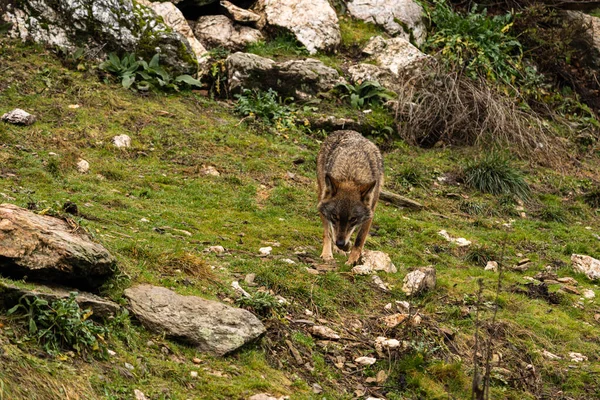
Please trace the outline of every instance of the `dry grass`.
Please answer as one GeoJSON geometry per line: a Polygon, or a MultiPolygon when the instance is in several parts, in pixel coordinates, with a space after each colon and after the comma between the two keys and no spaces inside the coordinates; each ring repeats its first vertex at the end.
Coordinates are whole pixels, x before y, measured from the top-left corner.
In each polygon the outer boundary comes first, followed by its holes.
{"type": "Polygon", "coordinates": [[[399,91],[396,119],[399,135],[408,142],[424,147],[432,147],[439,143],[454,145],[482,145],[507,149],[518,156],[532,159],[538,162],[549,162],[558,158],[564,151],[563,145],[552,135],[549,127],[536,115],[520,110],[513,100],[485,84],[483,80],[475,81],[457,72],[446,71],[439,65],[410,75],[399,91]]]}

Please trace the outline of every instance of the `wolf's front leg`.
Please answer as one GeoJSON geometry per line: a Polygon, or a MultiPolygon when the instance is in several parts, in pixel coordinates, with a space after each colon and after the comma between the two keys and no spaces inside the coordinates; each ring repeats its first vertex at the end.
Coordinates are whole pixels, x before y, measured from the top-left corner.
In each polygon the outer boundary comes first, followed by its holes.
{"type": "Polygon", "coordinates": [[[347,260],[346,265],[353,265],[358,262],[362,254],[363,247],[370,229],[372,221],[372,217],[369,220],[365,221],[358,231],[356,239],[353,247],[347,260]]]}
{"type": "Polygon", "coordinates": [[[324,232],[323,235],[323,248],[322,253],[320,257],[325,261],[329,261],[333,260],[332,247],[332,242],[330,234],[330,230],[329,223],[325,217],[321,214],[321,218],[323,225],[324,232]]]}

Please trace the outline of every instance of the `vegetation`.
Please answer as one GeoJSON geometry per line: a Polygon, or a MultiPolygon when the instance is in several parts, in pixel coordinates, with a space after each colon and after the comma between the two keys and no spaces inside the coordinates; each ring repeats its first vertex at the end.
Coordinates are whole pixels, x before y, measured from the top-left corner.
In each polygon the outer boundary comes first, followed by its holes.
{"type": "Polygon", "coordinates": [[[242,94],[236,95],[237,103],[235,109],[237,113],[244,117],[252,117],[268,125],[272,125],[279,129],[290,128],[294,126],[294,112],[290,106],[283,104],[285,102],[280,97],[277,92],[271,89],[265,92],[257,90],[244,89],[242,94]]]}
{"type": "Polygon", "coordinates": [[[522,173],[510,165],[510,160],[500,153],[492,152],[483,155],[481,158],[468,162],[463,170],[465,184],[470,187],[485,193],[489,193],[495,195],[511,195],[517,198],[525,199],[529,196],[530,190],[529,186],[524,179],[522,173]]]}
{"type": "Polygon", "coordinates": [[[381,86],[378,82],[372,81],[365,81],[354,85],[346,83],[340,83],[335,87],[341,94],[341,99],[349,99],[351,106],[358,109],[362,109],[368,106],[375,105],[380,105],[389,100],[394,98],[395,94],[381,86]]]}

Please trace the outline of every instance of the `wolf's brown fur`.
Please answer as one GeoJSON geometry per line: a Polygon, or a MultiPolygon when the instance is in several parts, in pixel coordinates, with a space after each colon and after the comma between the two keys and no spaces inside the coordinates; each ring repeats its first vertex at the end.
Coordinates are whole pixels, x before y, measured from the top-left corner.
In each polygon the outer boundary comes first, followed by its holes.
{"type": "Polygon", "coordinates": [[[362,250],[372,222],[373,215],[383,182],[383,163],[381,154],[375,145],[355,131],[334,131],[322,144],[317,161],[318,195],[318,208],[324,228],[322,259],[327,260],[332,260],[332,242],[341,250],[348,251],[350,247],[350,238],[355,228],[360,227],[348,259],[347,264],[355,264],[362,254],[362,250]]]}

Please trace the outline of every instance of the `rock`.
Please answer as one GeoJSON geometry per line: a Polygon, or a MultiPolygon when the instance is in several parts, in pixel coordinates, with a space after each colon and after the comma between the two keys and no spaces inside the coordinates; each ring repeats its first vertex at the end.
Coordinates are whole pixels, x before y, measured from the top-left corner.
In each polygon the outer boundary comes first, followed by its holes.
{"type": "Polygon", "coordinates": [[[559,283],[563,283],[568,284],[573,286],[577,286],[578,284],[578,283],[574,278],[570,277],[561,277],[556,279],[559,283]]]}
{"type": "Polygon", "coordinates": [[[589,289],[585,289],[584,291],[583,289],[583,297],[587,299],[591,299],[595,298],[595,292],[593,290],[589,289]]]}
{"type": "Polygon", "coordinates": [[[309,328],[309,332],[313,335],[324,339],[335,340],[341,339],[340,338],[340,336],[334,331],[332,329],[322,325],[314,325],[309,328]]]}
{"type": "Polygon", "coordinates": [[[287,396],[276,397],[271,395],[267,393],[260,393],[254,395],[247,399],[250,400],[282,400],[289,399],[289,397],[287,396]]]}
{"type": "Polygon", "coordinates": [[[333,50],[340,44],[341,36],[336,13],[327,0],[258,0],[255,9],[264,15],[267,24],[274,27],[288,29],[300,43],[304,45],[310,54],[314,54],[319,50],[333,50]]]}
{"type": "Polygon", "coordinates": [[[389,288],[387,284],[377,275],[372,275],[372,280],[373,282],[378,288],[384,292],[388,292],[389,290],[389,288]]]}
{"type": "Polygon", "coordinates": [[[75,51],[79,47],[88,49],[99,58],[106,58],[106,53],[115,52],[119,54],[135,52],[136,55],[148,60],[160,49],[162,63],[168,65],[177,73],[196,73],[198,68],[196,58],[187,40],[167,26],[152,10],[131,0],[25,0],[11,3],[3,16],[4,20],[12,25],[8,33],[12,37],[46,44],[57,47],[69,52],[75,51]]]}
{"type": "Polygon", "coordinates": [[[411,296],[419,293],[423,291],[433,289],[436,284],[436,269],[430,266],[428,267],[422,267],[409,273],[404,279],[403,284],[402,290],[407,296],[411,296]]]}
{"type": "Polygon", "coordinates": [[[380,36],[375,36],[370,39],[363,50],[363,53],[369,55],[372,60],[376,62],[378,66],[385,68],[397,76],[403,75],[422,68],[425,62],[433,59],[422,52],[406,40],[400,37],[391,38],[387,40],[380,36]]]}
{"type": "Polygon", "coordinates": [[[268,246],[267,247],[263,247],[259,249],[259,253],[263,256],[267,256],[271,254],[272,250],[272,247],[268,246]]]}
{"type": "Polygon", "coordinates": [[[124,364],[125,368],[131,371],[132,371],[136,368],[131,364],[126,362],[124,364]]]}
{"type": "Polygon", "coordinates": [[[199,18],[194,29],[194,33],[199,40],[209,48],[222,47],[234,51],[243,49],[248,45],[259,41],[263,39],[262,33],[258,30],[247,26],[235,24],[234,22],[224,15],[207,15],[199,18]]]}
{"type": "Polygon", "coordinates": [[[350,66],[348,69],[348,75],[351,81],[357,84],[359,84],[365,81],[373,81],[377,82],[382,86],[390,90],[398,93],[398,92],[402,91],[404,85],[402,81],[390,71],[380,66],[366,63],[362,63],[350,66]]]}
{"type": "MultiPolygon", "coordinates": [[[[0,281],[0,304],[5,308],[9,308],[19,303],[22,296],[33,297],[38,297],[50,302],[61,299],[67,299],[72,291],[65,288],[44,286],[45,285],[36,285],[35,289],[29,289],[24,287],[20,287],[6,281],[0,281]]],[[[97,317],[107,319],[116,315],[120,309],[119,305],[109,300],[107,300],[93,294],[84,292],[78,292],[75,299],[81,309],[90,309],[93,313],[92,317],[97,317]]]]}
{"type": "Polygon", "coordinates": [[[401,346],[401,342],[396,339],[389,339],[381,336],[376,338],[375,347],[380,347],[383,349],[392,349],[397,348],[401,346]]]}
{"type": "Polygon", "coordinates": [[[385,253],[380,251],[376,251],[364,250],[361,259],[361,264],[370,268],[375,271],[384,271],[388,273],[396,273],[397,269],[392,262],[390,257],[385,253]]]}
{"type": "Polygon", "coordinates": [[[220,172],[213,166],[206,166],[204,164],[199,172],[201,175],[210,176],[220,176],[220,172]]]}
{"type": "Polygon", "coordinates": [[[249,285],[254,285],[254,281],[256,277],[256,275],[255,273],[251,273],[246,275],[244,281],[249,285]]]}
{"type": "Polygon", "coordinates": [[[114,257],[101,245],[93,242],[83,229],[77,229],[61,219],[37,214],[11,204],[0,204],[0,274],[21,279],[24,275],[30,279],[57,282],[80,288],[97,288],[113,275],[116,262],[114,257]]]}
{"type": "Polygon", "coordinates": [[[201,69],[208,62],[208,53],[206,49],[194,35],[194,33],[181,11],[171,2],[154,2],[147,0],[136,0],[136,2],[152,9],[156,14],[162,18],[165,25],[185,38],[189,44],[191,49],[195,56],[197,62],[201,69]]]}
{"type": "Polygon", "coordinates": [[[357,265],[353,267],[351,271],[353,274],[360,275],[368,275],[372,273],[373,271],[372,267],[365,265],[357,265]]]}
{"type": "Polygon", "coordinates": [[[576,288],[569,285],[564,285],[560,288],[563,290],[568,293],[574,294],[577,295],[581,295],[580,291],[576,288]]]}
{"type": "Polygon", "coordinates": [[[196,364],[201,364],[202,362],[202,360],[200,358],[194,357],[192,360],[193,363],[196,364]]]}
{"type": "Polygon", "coordinates": [[[471,245],[471,241],[468,240],[464,238],[453,238],[448,234],[446,230],[442,230],[437,233],[449,242],[454,243],[460,247],[465,247],[471,245]]]}
{"type": "Polygon", "coordinates": [[[148,400],[144,393],[137,389],[134,389],[134,394],[135,400],[148,400]]]}
{"type": "Polygon", "coordinates": [[[238,52],[229,56],[226,61],[230,93],[239,93],[242,88],[266,90],[273,88],[282,96],[292,96],[298,98],[306,98],[331,89],[342,80],[336,70],[326,66],[321,62],[315,59],[293,60],[277,63],[272,60],[252,54],[238,52]]]}
{"type": "Polygon", "coordinates": [[[588,359],[588,357],[580,353],[574,352],[569,352],[569,356],[572,362],[580,362],[587,361],[588,359]]]}
{"type": "Polygon", "coordinates": [[[387,328],[393,328],[395,327],[411,316],[409,314],[401,313],[397,313],[387,316],[383,317],[382,319],[384,323],[387,328]]]}
{"type": "Polygon", "coordinates": [[[225,252],[225,250],[223,246],[217,245],[215,246],[211,246],[204,251],[206,251],[218,254],[221,254],[225,252]]]}
{"type": "Polygon", "coordinates": [[[221,0],[220,5],[225,9],[228,16],[235,21],[244,24],[250,25],[255,27],[259,29],[263,29],[263,25],[259,22],[261,21],[261,16],[251,11],[237,6],[226,0],[221,0]]]}
{"type": "Polygon", "coordinates": [[[390,35],[399,35],[407,40],[413,38],[418,45],[424,43],[426,36],[426,30],[423,19],[423,9],[415,0],[351,0],[347,5],[349,13],[355,18],[382,26],[390,35]],[[405,26],[410,31],[405,33],[405,26]]]}
{"type": "Polygon", "coordinates": [[[90,167],[89,162],[83,159],[81,159],[76,163],[78,172],[82,173],[83,174],[88,172],[90,167]]]}
{"type": "Polygon", "coordinates": [[[117,135],[112,138],[112,142],[116,148],[129,148],[131,145],[131,139],[128,135],[124,134],[120,135],[117,135]]]}
{"type": "Polygon", "coordinates": [[[360,365],[367,366],[372,365],[377,361],[376,358],[372,357],[362,356],[364,357],[359,357],[355,359],[355,362],[360,365]]]}
{"type": "Polygon", "coordinates": [[[196,371],[190,371],[190,377],[195,378],[199,377],[198,376],[198,372],[196,371]]]}
{"type": "Polygon", "coordinates": [[[251,298],[252,296],[240,286],[238,281],[233,281],[231,285],[234,290],[240,295],[244,297],[251,298]]]}
{"type": "Polygon", "coordinates": [[[566,14],[567,18],[580,21],[584,27],[586,27],[590,38],[594,49],[596,58],[595,61],[597,65],[600,65],[600,59],[597,54],[600,54],[600,18],[577,11],[567,11],[566,14]]]}
{"type": "Polygon", "coordinates": [[[586,255],[573,254],[571,257],[571,260],[573,264],[573,268],[576,272],[585,274],[589,279],[594,281],[600,279],[600,260],[598,260],[586,255]]]}
{"type": "Polygon", "coordinates": [[[183,296],[165,288],[143,284],[125,290],[124,294],[130,301],[131,310],[134,314],[146,328],[159,333],[163,332],[170,337],[195,346],[200,350],[221,356],[232,352],[249,342],[253,341],[265,333],[265,327],[253,314],[245,310],[231,307],[221,303],[193,296],[183,296]]]}
{"type": "Polygon", "coordinates": [[[1,120],[8,123],[18,125],[25,125],[27,126],[32,124],[36,121],[36,117],[21,109],[17,108],[2,115],[1,120]]]}
{"type": "Polygon", "coordinates": [[[542,352],[543,357],[549,360],[560,360],[561,358],[561,357],[550,352],[544,349],[542,352]]]}
{"type": "Polygon", "coordinates": [[[498,270],[498,263],[495,261],[488,261],[484,269],[486,271],[490,271],[497,272],[498,270]]]}
{"type": "Polygon", "coordinates": [[[108,349],[107,352],[111,357],[113,357],[117,355],[117,353],[115,351],[108,349]]]}

